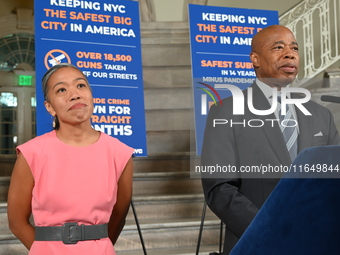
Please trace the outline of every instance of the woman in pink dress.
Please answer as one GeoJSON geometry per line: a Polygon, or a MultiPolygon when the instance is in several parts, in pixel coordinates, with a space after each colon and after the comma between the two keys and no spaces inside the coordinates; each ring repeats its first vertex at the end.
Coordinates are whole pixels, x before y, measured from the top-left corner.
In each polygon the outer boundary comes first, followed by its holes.
{"type": "Polygon", "coordinates": [[[9,226],[14,235],[27,247],[30,255],[66,255],[70,254],[80,255],[115,255],[114,245],[124,225],[132,195],[132,182],[133,168],[132,157],[133,149],[114,138],[92,128],[90,119],[94,109],[91,89],[87,79],[79,69],[69,64],[60,64],[51,68],[45,75],[43,79],[43,87],[45,99],[45,106],[48,112],[55,118],[53,131],[37,137],[17,147],[17,158],[12,175],[8,198],[8,212],[9,226]],[[28,220],[33,213],[34,227],[28,220]]]}

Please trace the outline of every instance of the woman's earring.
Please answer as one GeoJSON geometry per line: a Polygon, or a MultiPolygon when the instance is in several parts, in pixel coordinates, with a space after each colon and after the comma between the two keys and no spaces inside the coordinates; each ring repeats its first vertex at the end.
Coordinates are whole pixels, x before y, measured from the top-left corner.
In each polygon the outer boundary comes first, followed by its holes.
{"type": "Polygon", "coordinates": [[[56,118],[57,117],[53,116],[52,127],[55,128],[56,124],[56,118]]]}

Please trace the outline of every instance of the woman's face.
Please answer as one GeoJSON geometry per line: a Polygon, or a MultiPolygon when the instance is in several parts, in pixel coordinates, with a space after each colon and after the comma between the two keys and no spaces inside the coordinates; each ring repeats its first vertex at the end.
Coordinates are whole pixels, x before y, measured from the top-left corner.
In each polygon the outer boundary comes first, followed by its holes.
{"type": "Polygon", "coordinates": [[[83,73],[76,69],[71,67],[62,67],[54,72],[49,79],[47,84],[48,88],[48,92],[47,95],[48,101],[45,101],[45,106],[48,112],[53,116],[57,116],[61,126],[64,124],[74,125],[78,125],[89,120],[93,112],[93,98],[91,89],[83,73]]]}

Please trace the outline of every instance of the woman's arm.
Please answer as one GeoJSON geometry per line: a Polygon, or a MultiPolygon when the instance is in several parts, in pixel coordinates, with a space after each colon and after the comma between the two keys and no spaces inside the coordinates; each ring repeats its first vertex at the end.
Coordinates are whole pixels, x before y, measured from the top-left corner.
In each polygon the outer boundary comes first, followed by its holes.
{"type": "Polygon", "coordinates": [[[117,200],[112,212],[108,226],[109,237],[114,245],[116,242],[125,224],[125,219],[128,212],[132,196],[132,190],[133,168],[133,163],[132,158],[130,158],[123,171],[119,179],[118,183],[117,200]]]}
{"type": "Polygon", "coordinates": [[[8,215],[9,227],[13,234],[24,244],[27,249],[30,249],[34,240],[35,231],[29,220],[31,213],[31,206],[32,192],[34,184],[34,180],[29,166],[24,156],[20,153],[17,159],[12,173],[8,196],[8,215]]]}

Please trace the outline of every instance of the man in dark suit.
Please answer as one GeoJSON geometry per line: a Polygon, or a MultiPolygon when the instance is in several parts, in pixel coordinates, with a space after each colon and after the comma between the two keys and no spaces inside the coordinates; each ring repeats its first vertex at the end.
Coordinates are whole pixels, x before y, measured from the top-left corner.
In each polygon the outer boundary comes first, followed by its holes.
{"type": "MultiPolygon", "coordinates": [[[[315,146],[339,144],[339,135],[334,123],[332,115],[329,110],[311,101],[302,104],[311,115],[306,115],[300,108],[290,105],[291,119],[295,121],[294,131],[298,139],[292,139],[288,142],[285,141],[285,134],[281,131],[279,117],[279,109],[269,115],[256,115],[245,105],[244,115],[233,115],[233,98],[229,97],[220,105],[211,107],[207,120],[202,151],[201,162],[202,166],[226,167],[223,169],[233,169],[233,172],[224,171],[223,173],[206,173],[202,175],[202,183],[206,201],[211,210],[226,224],[226,230],[223,254],[228,254],[250,223],[283,174],[289,167],[296,154],[305,148],[315,146]],[[244,171],[253,167],[262,170],[276,167],[275,175],[264,173],[253,174],[244,171]],[[295,142],[296,146],[293,153],[287,148],[287,144],[295,142]]],[[[251,87],[254,108],[258,110],[265,110],[270,109],[276,97],[272,89],[280,91],[294,81],[299,69],[299,61],[298,46],[294,35],[288,28],[278,25],[274,25],[265,28],[255,35],[252,42],[252,51],[250,55],[256,74],[257,79],[251,87]]],[[[244,92],[244,102],[248,101],[248,94],[244,92]]],[[[287,98],[295,98],[296,94],[288,94],[287,98]]],[[[280,106],[280,102],[276,103],[280,106]]]]}

